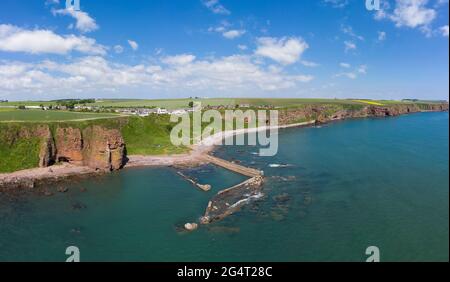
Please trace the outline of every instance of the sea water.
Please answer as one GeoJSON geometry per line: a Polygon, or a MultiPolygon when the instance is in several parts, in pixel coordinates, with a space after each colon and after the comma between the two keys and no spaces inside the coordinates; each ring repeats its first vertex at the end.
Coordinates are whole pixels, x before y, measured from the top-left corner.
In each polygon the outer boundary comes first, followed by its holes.
{"type": "Polygon", "coordinates": [[[197,221],[204,212],[210,198],[219,191],[243,181],[245,177],[210,165],[182,172],[204,184],[212,184],[211,192],[202,192],[177,175],[175,168],[133,168],[103,176],[55,185],[69,188],[68,193],[58,193],[50,197],[29,193],[18,195],[0,193],[0,261],[66,261],[66,247],[75,246],[79,248],[81,261],[365,261],[367,246],[379,247],[381,261],[447,261],[449,257],[449,113],[421,113],[392,118],[350,120],[326,125],[319,128],[293,128],[279,131],[279,153],[273,157],[258,157],[258,148],[251,146],[220,146],[213,154],[229,160],[239,160],[244,165],[264,170],[266,179],[263,189],[264,196],[228,218],[190,233],[181,231],[184,223],[197,221]]]}

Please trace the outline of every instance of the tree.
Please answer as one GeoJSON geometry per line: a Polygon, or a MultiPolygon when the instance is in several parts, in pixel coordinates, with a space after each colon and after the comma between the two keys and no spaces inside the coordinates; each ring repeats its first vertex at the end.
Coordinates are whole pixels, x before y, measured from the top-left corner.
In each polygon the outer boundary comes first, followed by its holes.
{"type": "Polygon", "coordinates": [[[194,106],[194,102],[192,101],[190,101],[188,105],[189,105],[190,109],[191,108],[194,106]]]}

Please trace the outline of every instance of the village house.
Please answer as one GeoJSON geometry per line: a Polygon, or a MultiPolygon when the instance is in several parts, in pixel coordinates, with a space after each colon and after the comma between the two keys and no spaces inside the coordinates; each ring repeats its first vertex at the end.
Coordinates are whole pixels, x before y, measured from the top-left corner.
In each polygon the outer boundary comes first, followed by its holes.
{"type": "Polygon", "coordinates": [[[163,108],[157,108],[157,114],[160,115],[169,114],[168,110],[163,108]]]}

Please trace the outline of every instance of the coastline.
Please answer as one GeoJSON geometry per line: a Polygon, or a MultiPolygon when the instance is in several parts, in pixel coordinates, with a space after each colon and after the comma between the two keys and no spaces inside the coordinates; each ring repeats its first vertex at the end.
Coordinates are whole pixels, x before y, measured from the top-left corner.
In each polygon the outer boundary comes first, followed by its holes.
{"type": "Polygon", "coordinates": [[[123,168],[146,166],[162,166],[185,165],[197,165],[205,162],[203,156],[214,150],[215,147],[221,145],[222,141],[233,136],[250,133],[274,129],[280,129],[298,127],[302,127],[314,125],[317,121],[314,120],[305,122],[286,125],[270,126],[266,126],[254,128],[225,131],[214,134],[204,139],[200,143],[192,145],[190,153],[177,155],[163,156],[152,156],[132,155],[128,156],[129,161],[127,163],[123,168]]]}
{"type": "MultiPolygon", "coordinates": [[[[225,139],[237,135],[273,129],[275,126],[264,126],[256,128],[233,130],[217,133],[206,138],[199,143],[191,146],[191,150],[188,154],[170,155],[160,155],[162,156],[151,155],[147,156],[143,155],[133,155],[127,156],[128,160],[122,169],[137,167],[166,167],[179,165],[180,166],[197,166],[206,163],[204,156],[209,153],[225,139]]],[[[102,173],[86,166],[79,166],[67,163],[43,168],[35,168],[17,171],[10,173],[0,173],[0,188],[16,188],[21,187],[30,188],[34,188],[37,182],[65,180],[64,179],[74,176],[97,175],[102,173]]],[[[277,129],[309,126],[315,124],[316,120],[293,124],[276,126],[277,129]]]]}
{"type": "MultiPolygon", "coordinates": [[[[159,167],[182,166],[197,166],[208,162],[204,156],[213,151],[215,147],[221,144],[224,139],[237,135],[273,129],[281,129],[312,126],[318,123],[325,123],[322,121],[311,120],[306,122],[297,123],[273,126],[266,126],[254,128],[226,131],[217,133],[206,138],[197,144],[192,145],[190,153],[175,155],[131,155],[127,156],[127,162],[123,165],[122,169],[137,167],[159,167]]],[[[0,173],[0,188],[5,190],[17,188],[34,188],[37,183],[42,183],[48,181],[58,181],[77,176],[81,176],[98,175],[104,173],[86,166],[81,166],[65,163],[64,164],[41,168],[35,168],[17,171],[10,173],[0,173]]],[[[359,117],[339,117],[325,121],[330,122],[348,119],[355,119],[359,117]]],[[[428,110],[423,112],[437,112],[437,110],[428,110]]],[[[410,114],[409,112],[403,114],[410,114]]]]}

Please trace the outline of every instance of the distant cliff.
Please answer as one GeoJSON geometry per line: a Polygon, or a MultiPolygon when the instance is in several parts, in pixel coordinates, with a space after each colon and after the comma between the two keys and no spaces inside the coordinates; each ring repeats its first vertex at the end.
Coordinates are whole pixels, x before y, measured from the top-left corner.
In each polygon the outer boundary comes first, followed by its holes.
{"type": "Polygon", "coordinates": [[[313,104],[295,108],[282,110],[279,115],[279,124],[284,125],[295,123],[300,121],[315,120],[319,123],[324,123],[336,120],[340,120],[352,118],[377,117],[389,117],[412,113],[427,111],[449,111],[449,103],[442,103],[440,104],[398,104],[386,106],[370,106],[343,104],[317,105],[313,104]]]}

